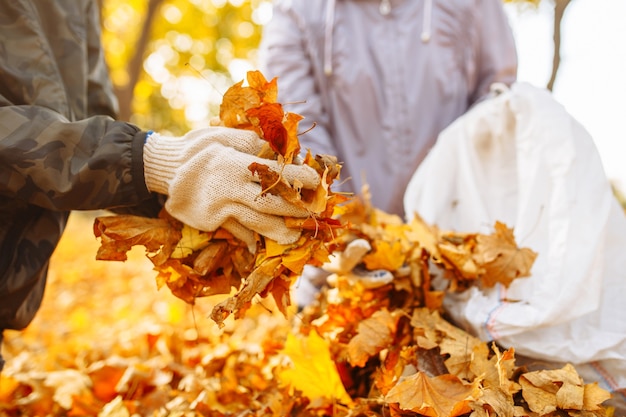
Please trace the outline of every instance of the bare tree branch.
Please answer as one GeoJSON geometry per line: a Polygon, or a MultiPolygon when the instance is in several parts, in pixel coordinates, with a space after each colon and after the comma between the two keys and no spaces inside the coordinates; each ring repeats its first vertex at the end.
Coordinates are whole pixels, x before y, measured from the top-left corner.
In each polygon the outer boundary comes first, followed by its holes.
{"type": "Polygon", "coordinates": [[[134,89],[139,79],[141,72],[145,54],[150,38],[152,25],[157,12],[164,0],[149,0],[145,17],[139,38],[134,48],[135,53],[129,61],[127,68],[129,82],[125,85],[116,87],[115,90],[119,103],[119,119],[124,120],[129,120],[132,113],[132,101],[134,89]]]}
{"type": "Polygon", "coordinates": [[[561,44],[561,25],[565,10],[572,0],[554,0],[555,3],[554,8],[553,38],[554,42],[554,46],[552,70],[550,79],[547,85],[548,90],[552,91],[554,86],[557,74],[560,66],[561,58],[560,54],[561,44]]]}

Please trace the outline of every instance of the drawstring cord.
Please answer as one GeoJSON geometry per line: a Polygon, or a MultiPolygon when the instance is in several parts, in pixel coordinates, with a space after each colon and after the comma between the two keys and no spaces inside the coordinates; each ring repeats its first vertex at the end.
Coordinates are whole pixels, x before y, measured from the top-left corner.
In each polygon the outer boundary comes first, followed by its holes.
{"type": "Polygon", "coordinates": [[[335,0],[329,0],[327,6],[326,10],[325,33],[324,56],[324,72],[326,76],[330,76],[332,73],[332,48],[333,30],[334,22],[335,0]]]}
{"type": "Polygon", "coordinates": [[[380,13],[384,16],[388,15],[391,11],[391,5],[390,0],[381,0],[381,2],[379,8],[380,13]]]}
{"type": "Polygon", "coordinates": [[[429,42],[431,35],[431,28],[432,12],[433,0],[423,0],[425,1],[423,17],[423,25],[421,37],[422,42],[425,43],[429,42]]]}

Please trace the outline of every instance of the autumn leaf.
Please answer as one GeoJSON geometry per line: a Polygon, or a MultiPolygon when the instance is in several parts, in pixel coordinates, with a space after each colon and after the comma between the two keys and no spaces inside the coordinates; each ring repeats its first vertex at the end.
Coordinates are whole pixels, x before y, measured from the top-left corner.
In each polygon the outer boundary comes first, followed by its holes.
{"type": "Polygon", "coordinates": [[[202,248],[193,262],[193,269],[200,275],[205,275],[214,271],[218,268],[224,266],[223,262],[227,257],[227,251],[229,247],[228,243],[224,241],[216,241],[214,242],[207,243],[206,247],[202,248]]]}
{"type": "Polygon", "coordinates": [[[400,241],[389,242],[381,240],[376,242],[372,251],[363,257],[363,261],[368,269],[371,270],[382,269],[390,271],[394,271],[400,268],[404,264],[405,256],[402,249],[402,245],[400,241]]]}
{"type": "Polygon", "coordinates": [[[415,213],[411,221],[408,225],[409,229],[405,232],[407,237],[410,241],[419,243],[430,255],[436,259],[440,258],[438,247],[440,233],[436,227],[428,225],[421,217],[418,213],[415,213]]]}
{"type": "Polygon", "coordinates": [[[478,384],[465,384],[454,375],[445,375],[429,378],[424,372],[418,372],[402,379],[384,396],[386,401],[392,403],[398,403],[401,409],[410,410],[425,416],[434,417],[453,417],[462,415],[471,411],[470,403],[478,398],[480,394],[478,384]]]}
{"type": "Polygon", "coordinates": [[[315,241],[309,240],[300,245],[289,250],[283,254],[281,259],[282,265],[298,276],[301,275],[305,265],[311,263],[310,261],[316,253],[316,249],[320,246],[315,241]]]}
{"type": "MultiPolygon", "coordinates": [[[[427,307],[434,283],[429,280],[430,272],[448,274],[461,281],[461,273],[432,257],[393,216],[371,215],[374,207],[364,208],[350,202],[342,213],[349,222],[339,235],[332,237],[332,228],[303,229],[299,241],[285,246],[264,238],[258,252],[253,254],[222,229],[207,234],[196,231],[182,232],[181,258],[169,258],[156,269],[172,293],[154,292],[154,282],[145,279],[142,253],[129,253],[127,262],[114,265],[75,259],[76,250],[97,249],[93,238],[69,248],[64,241],[72,238],[72,222],[55,252],[46,298],[38,317],[24,332],[6,331],[2,354],[8,359],[0,379],[0,408],[12,415],[118,416],[123,415],[299,415],[370,416],[457,415],[463,412],[474,417],[539,415],[528,407],[553,410],[552,415],[608,416],[612,409],[601,406],[611,395],[596,384],[583,384],[573,370],[536,375],[516,366],[514,347],[504,350],[480,341],[427,307]],[[306,257],[310,265],[328,258],[328,250],[344,250],[354,239],[363,239],[371,246],[378,241],[400,241],[407,260],[386,286],[360,286],[342,276],[330,277],[318,300],[287,320],[290,287],[306,257]],[[196,298],[217,291],[243,301],[227,314],[237,318],[220,328],[209,318],[214,304],[197,303],[192,307],[174,301],[172,294],[192,304],[196,298]],[[364,366],[349,361],[350,356],[366,358],[364,366]],[[69,373],[58,372],[46,378],[50,370],[72,369],[69,373]],[[72,320],[65,322],[57,318],[67,314],[72,320]],[[242,288],[245,278],[256,275],[242,288]]],[[[476,248],[476,234],[438,234],[436,244],[444,242],[471,252],[476,248]]],[[[84,238],[84,227],[74,234],[84,238]]]]}
{"type": "Polygon", "coordinates": [[[321,266],[328,258],[334,240],[344,226],[340,220],[334,217],[335,206],[345,201],[345,197],[332,192],[330,187],[340,170],[335,158],[330,156],[313,157],[308,150],[303,163],[312,167],[320,175],[320,182],[315,190],[306,189],[296,178],[291,185],[282,175],[282,169],[293,162],[299,153],[298,124],[302,116],[284,111],[282,105],[276,102],[278,90],[276,77],[268,82],[260,71],[248,71],[247,76],[248,85],[244,86],[242,81],[231,86],[224,95],[220,108],[219,120],[210,123],[238,129],[253,130],[268,144],[256,155],[260,160],[247,167],[261,183],[262,194],[270,193],[308,211],[311,215],[304,219],[284,217],[286,225],[302,232],[300,241],[280,249],[264,236],[258,236],[256,251],[250,254],[246,245],[222,228],[209,232],[200,231],[176,221],[163,209],[161,213],[162,219],[128,218],[113,216],[113,220],[96,219],[93,232],[102,239],[97,259],[125,260],[127,251],[136,245],[145,245],[157,272],[157,288],[167,286],[174,295],[190,304],[195,304],[196,298],[229,293],[234,289],[236,293],[215,306],[211,315],[220,327],[231,313],[240,319],[248,309],[255,296],[274,298],[280,311],[287,315],[287,307],[291,304],[288,283],[293,283],[306,265],[321,266]],[[280,163],[277,171],[269,169],[269,160],[280,163]],[[267,158],[268,164],[261,163],[267,158]],[[273,279],[281,279],[273,284],[273,279]]]}
{"type": "Polygon", "coordinates": [[[263,74],[259,71],[248,71],[246,77],[248,84],[250,88],[256,91],[261,101],[267,103],[276,103],[278,96],[278,86],[276,77],[268,82],[263,74]]]}
{"type": "Polygon", "coordinates": [[[280,196],[287,201],[297,206],[303,207],[303,203],[300,194],[278,173],[273,171],[266,165],[257,163],[253,163],[249,166],[249,170],[258,177],[262,188],[262,194],[270,193],[271,194],[280,196]]]}
{"type": "Polygon", "coordinates": [[[520,390],[520,386],[515,382],[512,379],[515,368],[514,348],[510,348],[502,353],[495,344],[492,344],[492,349],[495,354],[493,356],[486,343],[482,343],[474,347],[473,352],[473,359],[470,365],[471,370],[474,374],[482,376],[484,385],[501,391],[512,400],[512,396],[520,390]]]}
{"type": "Polygon", "coordinates": [[[454,245],[448,242],[443,242],[438,245],[439,253],[456,268],[464,279],[477,279],[481,271],[474,260],[474,254],[464,246],[460,246],[454,245]]]}
{"type": "Polygon", "coordinates": [[[352,366],[357,366],[361,367],[365,365],[369,358],[376,354],[388,346],[389,346],[394,337],[396,329],[397,318],[384,308],[376,312],[370,317],[360,322],[357,327],[357,335],[351,339],[348,345],[348,351],[349,361],[352,366]]]}
{"type": "Polygon", "coordinates": [[[335,363],[331,357],[328,343],[314,331],[311,331],[307,337],[288,334],[283,352],[291,361],[293,367],[281,371],[278,376],[282,384],[286,384],[299,391],[314,402],[319,400],[323,403],[327,401],[337,401],[343,404],[351,404],[352,400],[342,383],[335,363]]]}
{"type": "Polygon", "coordinates": [[[522,390],[522,395],[527,402],[530,410],[543,415],[560,409],[567,410],[585,410],[585,406],[589,407],[588,412],[597,409],[597,405],[608,398],[606,392],[602,394],[596,391],[594,386],[589,388],[589,394],[593,393],[597,393],[601,394],[593,400],[585,402],[585,386],[582,379],[577,373],[574,367],[567,363],[563,368],[552,370],[543,370],[525,373],[521,375],[519,380],[522,390]]]}
{"type": "Polygon", "coordinates": [[[207,246],[212,239],[214,234],[201,231],[184,224],[181,231],[182,235],[170,257],[173,258],[184,258],[197,251],[201,251],[207,246]]]}
{"type": "Polygon", "coordinates": [[[475,260],[485,271],[482,277],[482,282],[485,287],[492,287],[498,282],[508,287],[513,280],[520,277],[526,277],[530,275],[530,271],[536,257],[537,253],[528,248],[519,248],[516,244],[512,229],[500,222],[496,222],[494,235],[478,235],[477,240],[478,244],[476,250],[475,260]]]}
{"type": "Polygon", "coordinates": [[[127,259],[126,253],[135,245],[143,245],[156,266],[166,261],[174,251],[182,236],[183,224],[171,218],[162,218],[154,219],[130,215],[119,215],[113,216],[97,217],[94,223],[94,235],[101,238],[101,245],[96,255],[97,260],[110,260],[123,261],[127,259]]]}
{"type": "Polygon", "coordinates": [[[297,126],[302,117],[292,114],[287,117],[282,107],[279,103],[264,103],[257,107],[251,108],[245,112],[252,125],[258,128],[258,132],[260,137],[267,140],[272,150],[277,154],[282,156],[286,163],[291,163],[295,155],[299,154],[300,146],[297,137],[297,126]],[[289,123],[288,127],[292,130],[288,131],[284,123],[286,119],[289,123]]]}
{"type": "Polygon", "coordinates": [[[240,290],[236,294],[217,304],[212,310],[211,317],[221,328],[225,319],[234,312],[247,309],[255,296],[264,291],[268,284],[277,276],[275,271],[281,266],[281,258],[269,258],[264,260],[254,269],[250,275],[246,277],[240,290]]]}
{"type": "Polygon", "coordinates": [[[604,389],[600,387],[597,382],[592,382],[594,383],[585,384],[584,387],[583,406],[583,410],[593,411],[604,411],[602,403],[610,399],[612,395],[604,389]]]}
{"type": "Polygon", "coordinates": [[[236,128],[251,129],[252,127],[246,115],[246,111],[251,108],[258,107],[261,103],[261,99],[257,91],[249,87],[243,87],[243,80],[231,86],[225,93],[220,108],[220,119],[224,126],[236,128]]]}

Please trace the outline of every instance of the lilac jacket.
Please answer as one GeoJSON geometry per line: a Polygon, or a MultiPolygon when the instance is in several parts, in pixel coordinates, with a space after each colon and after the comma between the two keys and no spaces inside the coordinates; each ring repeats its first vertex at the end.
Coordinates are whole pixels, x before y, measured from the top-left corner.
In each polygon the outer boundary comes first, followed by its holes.
{"type": "Polygon", "coordinates": [[[409,180],[443,129],[489,93],[490,84],[499,82],[509,85],[516,80],[517,57],[513,35],[500,0],[275,0],[272,20],[265,26],[260,51],[260,69],[268,79],[278,76],[279,99],[286,109],[305,116],[299,127],[304,131],[315,123],[315,128],[299,137],[304,149],[310,148],[313,154],[335,154],[343,164],[342,179],[345,183],[336,190],[360,193],[364,184],[369,186],[373,206],[403,216],[403,195],[409,180]]]}

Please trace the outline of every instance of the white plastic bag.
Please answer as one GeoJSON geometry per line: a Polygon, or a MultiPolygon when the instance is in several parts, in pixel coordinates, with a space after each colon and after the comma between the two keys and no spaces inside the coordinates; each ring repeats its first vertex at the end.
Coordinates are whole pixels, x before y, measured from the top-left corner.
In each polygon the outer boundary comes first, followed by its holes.
{"type": "Polygon", "coordinates": [[[491,233],[496,219],[514,228],[517,244],[539,253],[529,277],[515,280],[509,288],[501,286],[486,290],[473,289],[446,297],[445,307],[457,323],[485,340],[494,340],[504,346],[513,346],[519,354],[543,360],[574,363],[587,382],[590,376],[612,391],[626,387],[626,227],[626,218],[613,194],[592,139],[582,126],[567,113],[548,91],[519,82],[508,90],[477,105],[441,133],[435,146],[415,173],[406,191],[404,203],[408,221],[416,211],[429,223],[449,231],[491,233]]]}

